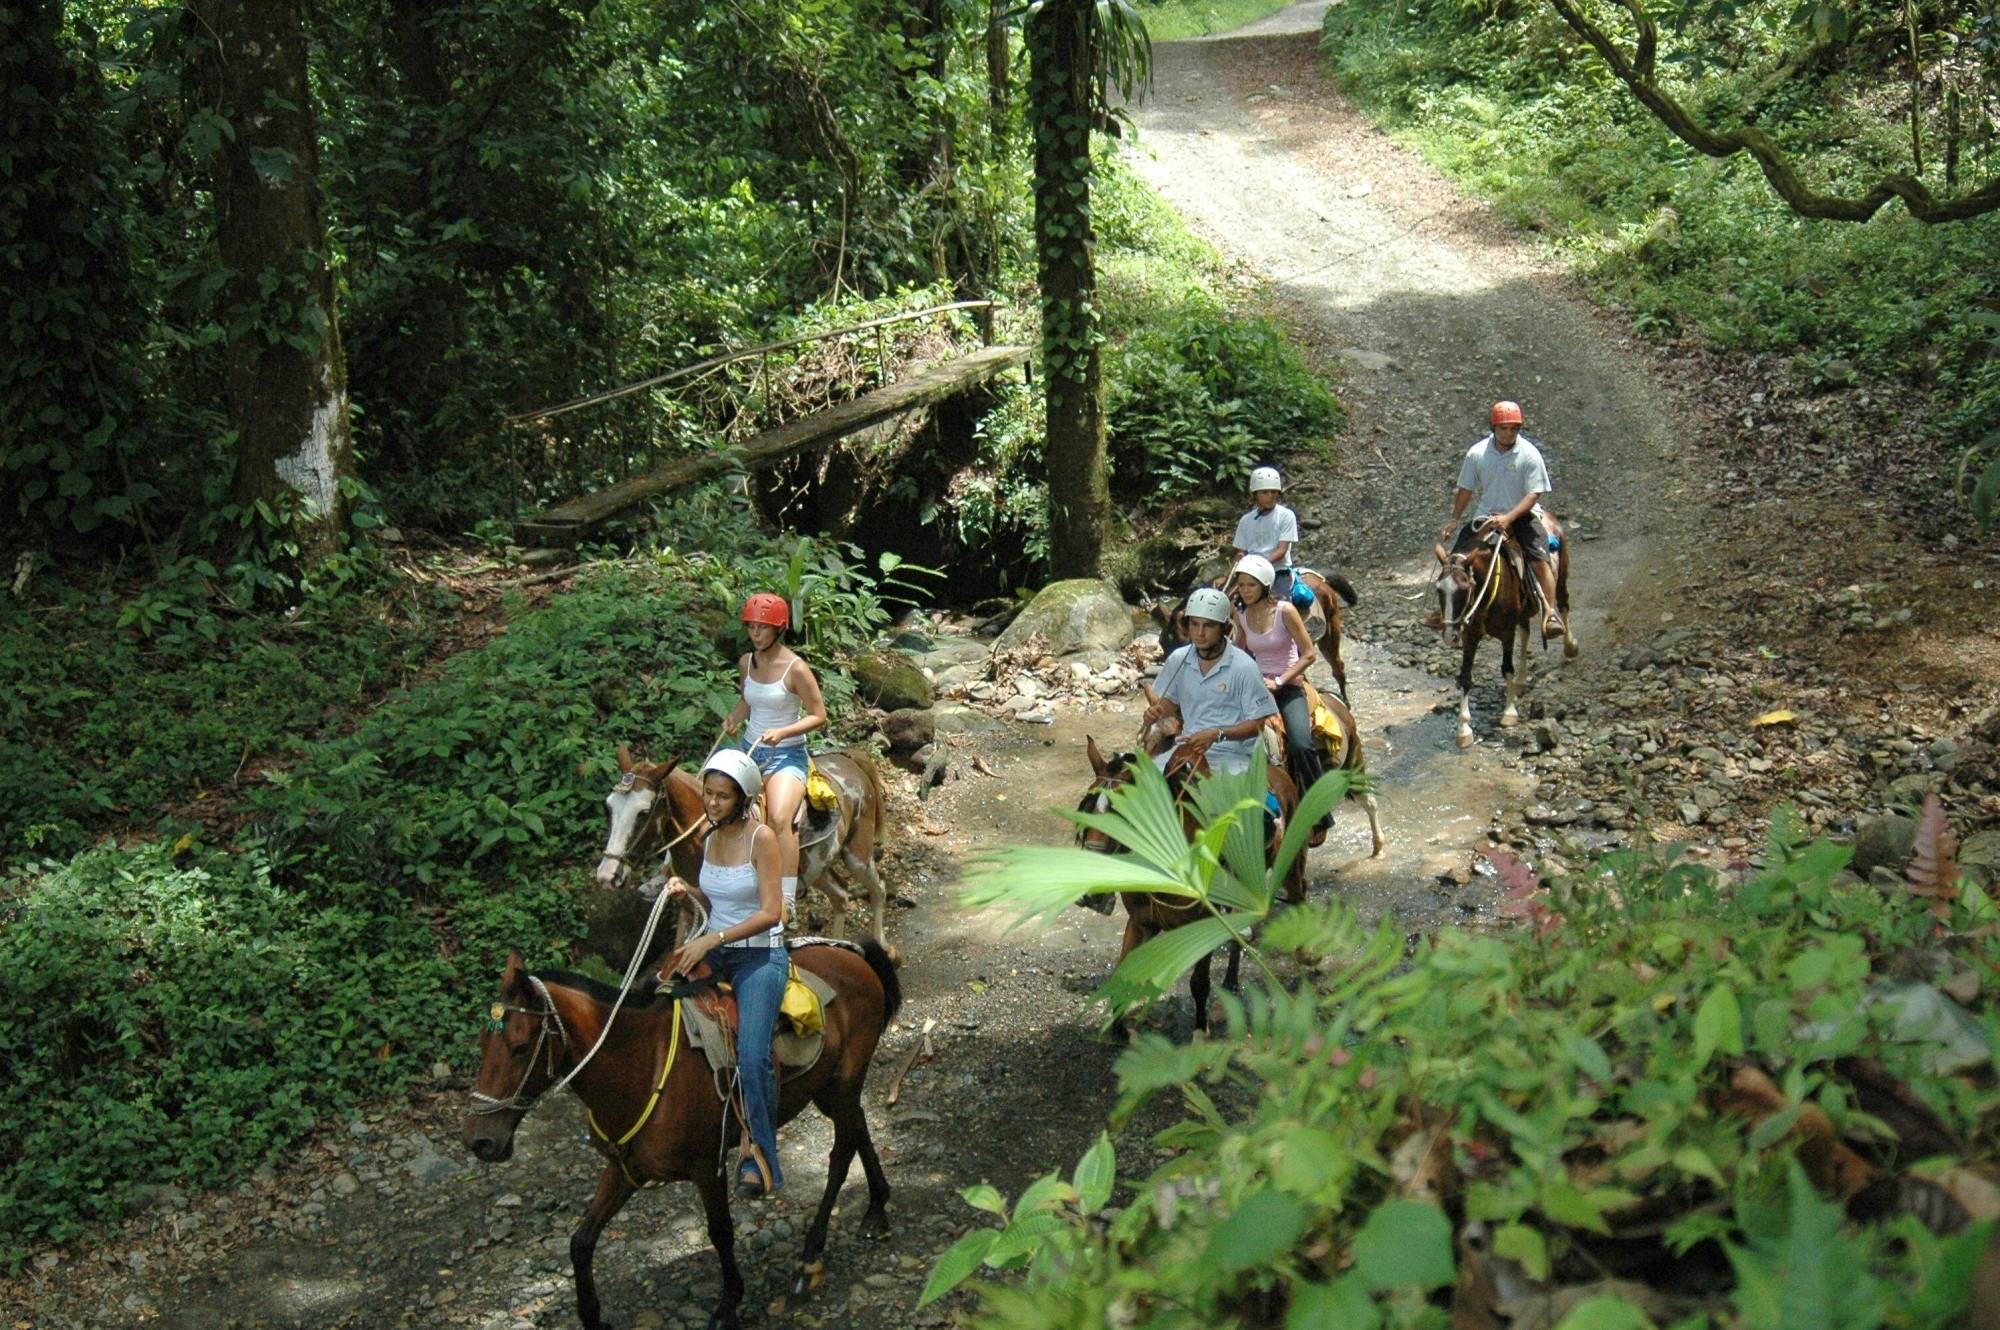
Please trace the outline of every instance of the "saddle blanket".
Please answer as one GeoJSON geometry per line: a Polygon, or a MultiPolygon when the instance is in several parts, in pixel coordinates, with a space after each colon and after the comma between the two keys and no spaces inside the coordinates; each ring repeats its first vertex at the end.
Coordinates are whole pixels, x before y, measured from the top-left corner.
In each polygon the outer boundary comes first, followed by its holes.
{"type": "MultiPolygon", "coordinates": [[[[823,1007],[835,1000],[836,991],[817,975],[794,964],[772,1044],[781,1066],[794,1072],[809,1069],[815,1065],[824,1047],[823,1007]],[[809,1026],[810,1033],[799,1032],[809,1026]]],[[[684,1026],[690,1046],[700,1049],[716,1071],[727,1071],[736,1067],[736,1006],[733,995],[682,999],[684,1026]],[[725,1019],[730,1025],[726,1032],[721,1025],[725,1019]]]]}

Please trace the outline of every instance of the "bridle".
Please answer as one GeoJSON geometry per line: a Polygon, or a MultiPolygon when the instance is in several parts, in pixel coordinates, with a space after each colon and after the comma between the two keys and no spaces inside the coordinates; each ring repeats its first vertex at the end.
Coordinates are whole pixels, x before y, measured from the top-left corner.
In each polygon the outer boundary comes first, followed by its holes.
{"type": "Polygon", "coordinates": [[[534,1074],[536,1061],[546,1049],[548,1075],[553,1080],[556,1075],[556,1044],[560,1043],[565,1056],[569,1050],[569,1037],[552,997],[544,983],[533,974],[524,976],[543,1004],[540,1010],[497,1001],[489,1009],[488,1029],[503,1032],[508,1012],[537,1017],[538,1025],[535,1043],[527,1058],[521,1078],[512,1093],[503,1098],[497,1098],[476,1090],[470,1092],[475,1105],[468,1112],[475,1114],[489,1114],[518,1109],[525,1113],[540,1097],[540,1092],[525,1096],[526,1087],[534,1074]],[[556,1032],[556,1041],[549,1040],[551,1028],[556,1032]]]}
{"type": "Polygon", "coordinates": [[[1455,633],[1461,633],[1472,624],[1478,614],[1497,592],[1500,566],[1505,561],[1502,548],[1505,538],[1504,531],[1495,530],[1482,542],[1492,548],[1493,556],[1488,565],[1486,581],[1469,600],[1463,614],[1454,618],[1447,617],[1447,629],[1455,633]]]}
{"type": "MultiPolygon", "coordinates": [[[[646,819],[628,842],[628,848],[615,850],[607,846],[600,858],[612,860],[631,873],[634,869],[634,861],[651,856],[636,854],[629,846],[643,843],[657,822],[671,821],[674,810],[672,799],[666,796],[662,783],[633,770],[623,772],[612,793],[626,793],[638,790],[654,794],[655,799],[646,819]]],[[[660,853],[663,857],[698,832],[708,821],[705,813],[664,844],[660,853]]]]}

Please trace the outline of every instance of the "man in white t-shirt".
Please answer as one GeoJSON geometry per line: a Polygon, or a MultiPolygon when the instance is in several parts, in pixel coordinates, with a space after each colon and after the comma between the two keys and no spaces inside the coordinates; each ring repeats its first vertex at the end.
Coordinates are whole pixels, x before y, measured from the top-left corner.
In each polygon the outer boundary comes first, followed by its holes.
{"type": "Polygon", "coordinates": [[[1551,489],[1545,461],[1537,444],[1522,435],[1523,413],[1517,402],[1503,400],[1494,404],[1490,417],[1493,432],[1470,447],[1459,472],[1451,517],[1440,532],[1440,540],[1451,538],[1469,504],[1476,499],[1475,520],[1459,531],[1452,552],[1466,552],[1495,529],[1506,528],[1521,545],[1540,588],[1545,616],[1543,630],[1545,637],[1563,634],[1564,628],[1556,603],[1555,569],[1548,543],[1548,532],[1537,511],[1537,504],[1551,489]]]}

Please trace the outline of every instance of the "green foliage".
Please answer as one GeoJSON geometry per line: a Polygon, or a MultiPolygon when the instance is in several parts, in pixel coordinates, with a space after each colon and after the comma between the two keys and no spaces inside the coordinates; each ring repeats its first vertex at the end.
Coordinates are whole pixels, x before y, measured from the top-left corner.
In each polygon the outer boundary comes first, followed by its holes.
{"type": "Polygon", "coordinates": [[[442,602],[413,588],[397,589],[365,558],[329,563],[293,612],[268,618],[242,612],[265,566],[251,561],[219,567],[192,556],[170,563],[154,580],[120,589],[101,579],[56,582],[48,572],[35,585],[55,588],[44,603],[0,597],[0,778],[12,793],[0,808],[0,865],[28,855],[67,855],[83,847],[96,829],[115,823],[149,826],[163,817],[199,817],[242,775],[248,758],[268,758],[303,740],[344,731],[358,708],[401,680],[431,641],[442,602]]]}
{"type": "Polygon", "coordinates": [[[1286,7],[1290,0],[1138,0],[1138,11],[1150,36],[1156,41],[1179,40],[1225,32],[1265,17],[1286,7]]]}
{"type": "Polygon", "coordinates": [[[313,906],[275,885],[267,865],[255,855],[177,854],[158,843],[129,851],[100,846],[67,863],[30,868],[0,885],[0,1052],[11,1072],[0,1085],[0,1233],[0,1267],[15,1266],[35,1239],[67,1240],[88,1220],[116,1217],[151,1186],[215,1186],[306,1133],[330,1113],[395,1088],[446,1048],[463,1044],[470,1017],[449,999],[457,983],[452,965],[437,952],[428,919],[408,912],[376,914],[313,906]]]}
{"type": "MultiPolygon", "coordinates": [[[[1587,1283],[1602,1276],[1588,1246],[1625,1214],[1683,1214],[1668,1236],[1674,1251],[1719,1239],[1737,1278],[1713,1309],[1742,1326],[1946,1326],[1957,1322],[1991,1224],[1936,1237],[1909,1214],[1859,1223],[1808,1184],[1786,1135],[1806,1104],[1897,1168],[1892,1138],[1836,1073],[1835,1058],[1873,1058],[1985,1158],[1991,1154],[1990,1079],[1939,1071],[1940,1029],[1902,1024],[1892,1012],[1902,957],[1943,946],[1950,966],[1992,964],[1993,944],[1977,928],[1994,907],[1968,886],[1938,933],[1929,896],[1881,891],[1839,874],[1848,852],[1826,843],[1800,845],[1780,817],[1762,869],[1736,880],[1666,854],[1623,852],[1549,888],[1524,875],[1518,895],[1542,898],[1544,929],[1505,937],[1447,930],[1407,951],[1391,927],[1370,936],[1338,900],[1293,907],[1264,921],[1253,942],[1266,982],[1224,999],[1227,1035],[1190,1046],[1149,1035],[1120,1057],[1114,1128],[1162,1092],[1180,1099],[1186,1113],[1155,1138],[1172,1156],[1148,1176],[1123,1175],[1114,1189],[1135,1199],[1106,1224],[1033,1195],[1058,1222],[1023,1281],[979,1288],[978,1326],[1143,1324],[1442,1325],[1423,1293],[1456,1281],[1451,1222],[1425,1189],[1399,1186],[1419,1159],[1446,1157],[1455,1214],[1485,1223],[1496,1252],[1542,1283],[1587,1283]],[[1728,1111],[1732,1074],[1746,1063],[1767,1072],[1792,1108],[1766,1116],[1728,1111]],[[1270,979],[1278,957],[1298,958],[1297,988],[1270,979]]],[[[1243,813],[1228,789],[1205,801],[1190,846],[1162,782],[1140,778],[1105,815],[1084,815],[1137,849],[1129,858],[1097,858],[1097,879],[1061,851],[1005,849],[976,880],[970,900],[1045,920],[1081,891],[1148,887],[1206,899],[1218,918],[1248,878],[1216,835],[1243,813]]],[[[972,1274],[1020,1220],[1026,1195],[1001,1237],[979,1228],[933,1276],[930,1296],[972,1274]]],[[[1645,1312],[1605,1293],[1576,1306],[1565,1326],[1643,1326],[1645,1312]]],[[[1155,992],[1172,977],[1142,947],[1123,961],[1106,994],[1155,992]]],[[[1990,1059],[1995,1015],[1979,1009],[1969,1021],[1990,1059]]],[[[1002,1198],[976,1200],[1007,1219],[1002,1198]]],[[[1247,891],[1249,914],[1268,897],[1247,891]]]]}
{"type": "MultiPolygon", "coordinates": [[[[1604,297],[1630,310],[1642,331],[1700,333],[1721,345],[1791,357],[1802,382],[1833,384],[1832,361],[1933,390],[1946,407],[1936,424],[1943,437],[1963,447],[2000,426],[2000,369],[1984,322],[2000,257],[2000,216],[1929,227],[1893,207],[1866,225],[1799,219],[1775,196],[1753,163],[1739,157],[1717,163],[1676,140],[1593,60],[1580,57],[1567,29],[1546,5],[1353,0],[1328,12],[1324,47],[1343,84],[1429,158],[1497,202],[1502,213],[1547,237],[1604,297]]],[[[1681,41],[1660,59],[1692,106],[1726,124],[1758,105],[1757,122],[1790,151],[1826,155],[1825,182],[1834,188],[1883,166],[1902,166],[1907,127],[1886,106],[1879,44],[1867,42],[1782,78],[1773,75],[1791,24],[1811,18],[1812,7],[1760,0],[1721,8],[1680,7],[1681,41]]],[[[1976,161],[1969,149],[1963,171],[1990,175],[1999,164],[1989,129],[1976,161]]]]}

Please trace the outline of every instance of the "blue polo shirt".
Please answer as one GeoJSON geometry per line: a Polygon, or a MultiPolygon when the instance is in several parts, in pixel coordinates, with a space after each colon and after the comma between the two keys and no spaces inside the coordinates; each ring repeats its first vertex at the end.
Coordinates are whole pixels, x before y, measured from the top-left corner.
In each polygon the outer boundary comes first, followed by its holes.
{"type": "MultiPolygon", "coordinates": [[[[1192,645],[1185,645],[1170,654],[1160,669],[1155,686],[1159,695],[1179,705],[1183,735],[1207,728],[1224,729],[1249,719],[1273,716],[1278,709],[1254,658],[1232,643],[1206,671],[1192,645]]],[[[1208,760],[1213,769],[1240,772],[1248,768],[1257,736],[1246,739],[1220,739],[1208,749],[1208,760]]]]}

